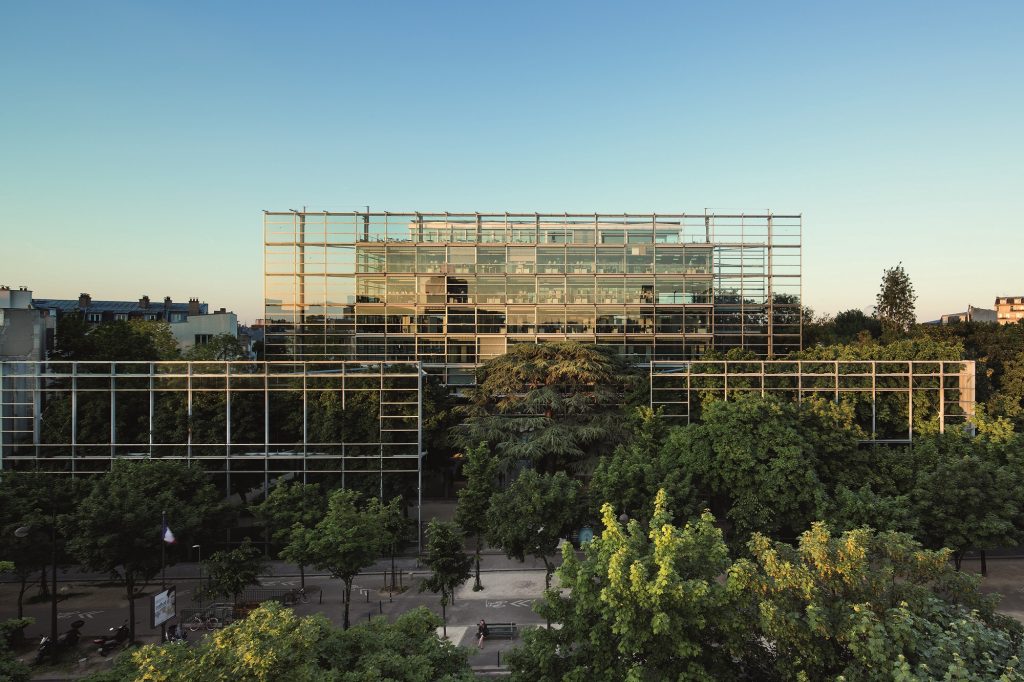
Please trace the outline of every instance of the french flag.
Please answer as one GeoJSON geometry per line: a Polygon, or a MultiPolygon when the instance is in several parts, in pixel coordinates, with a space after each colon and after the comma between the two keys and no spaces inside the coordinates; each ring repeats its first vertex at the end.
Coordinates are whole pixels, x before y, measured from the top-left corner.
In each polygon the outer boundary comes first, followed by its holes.
{"type": "Polygon", "coordinates": [[[167,524],[165,519],[163,525],[162,538],[165,543],[170,544],[174,544],[176,541],[175,537],[173,533],[167,524]]]}

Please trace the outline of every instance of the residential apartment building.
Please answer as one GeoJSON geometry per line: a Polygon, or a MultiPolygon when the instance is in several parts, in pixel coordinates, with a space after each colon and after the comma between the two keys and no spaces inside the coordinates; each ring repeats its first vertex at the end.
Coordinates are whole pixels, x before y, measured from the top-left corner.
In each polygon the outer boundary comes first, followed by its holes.
{"type": "Polygon", "coordinates": [[[162,303],[152,302],[147,294],[136,301],[93,300],[89,293],[81,293],[78,299],[32,299],[33,306],[46,311],[59,323],[61,318],[70,314],[81,314],[87,322],[95,325],[116,321],[142,320],[167,322],[180,350],[185,351],[196,345],[202,345],[216,336],[225,334],[237,337],[238,331],[237,315],[222,308],[210,314],[208,304],[192,297],[187,303],[174,302],[168,295],[162,303]]]}
{"type": "Polygon", "coordinates": [[[95,324],[114,321],[126,321],[134,319],[170,322],[184,322],[189,315],[204,315],[208,313],[208,305],[192,298],[188,303],[174,303],[169,295],[160,303],[152,302],[148,295],[134,301],[94,300],[89,293],[81,293],[78,299],[33,299],[33,305],[38,308],[48,310],[59,321],[61,317],[70,314],[81,314],[87,322],[95,324]]]}
{"type": "Polygon", "coordinates": [[[55,319],[48,312],[33,305],[32,291],[25,287],[13,289],[5,285],[0,287],[0,361],[36,361],[45,360],[54,340],[55,328],[55,319]]]}
{"type": "Polygon", "coordinates": [[[972,322],[997,322],[997,314],[995,310],[979,308],[969,305],[966,311],[957,313],[943,314],[940,319],[940,323],[944,325],[953,323],[972,322]]]}
{"type": "Polygon", "coordinates": [[[1024,318],[1024,296],[1002,296],[995,299],[996,317],[999,324],[1015,324],[1024,318]]]}
{"type": "Polygon", "coordinates": [[[712,349],[745,348],[765,357],[785,354],[801,346],[801,219],[800,215],[703,213],[697,214],[458,214],[265,211],[265,303],[267,360],[351,359],[399,361],[418,360],[450,385],[471,384],[477,364],[506,352],[511,344],[574,340],[611,346],[639,365],[656,360],[686,361],[712,349]]]}

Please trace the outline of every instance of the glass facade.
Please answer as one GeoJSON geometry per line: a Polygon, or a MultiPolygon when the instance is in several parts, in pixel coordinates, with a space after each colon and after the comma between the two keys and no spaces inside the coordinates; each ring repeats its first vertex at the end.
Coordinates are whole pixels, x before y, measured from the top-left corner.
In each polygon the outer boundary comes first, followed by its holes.
{"type": "Polygon", "coordinates": [[[710,349],[746,348],[763,356],[780,355],[800,347],[800,216],[758,215],[616,215],[323,213],[269,212],[265,213],[265,283],[266,351],[268,359],[311,360],[423,361],[428,372],[442,374],[447,384],[473,383],[473,366],[504,352],[511,343],[537,343],[567,339],[612,346],[635,362],[686,361],[710,349]]]}

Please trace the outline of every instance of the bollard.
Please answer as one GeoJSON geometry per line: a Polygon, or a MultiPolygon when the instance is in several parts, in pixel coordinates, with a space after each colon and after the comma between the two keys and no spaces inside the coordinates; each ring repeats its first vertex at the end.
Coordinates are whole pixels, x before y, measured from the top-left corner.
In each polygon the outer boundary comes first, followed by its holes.
{"type": "Polygon", "coordinates": [[[367,617],[368,623],[371,621],[372,612],[370,612],[368,611],[367,617]]]}
{"type": "Polygon", "coordinates": [[[368,590],[364,590],[364,592],[366,596],[366,603],[369,603],[369,590],[367,589],[368,590]]]}
{"type": "Polygon", "coordinates": [[[323,602],[323,590],[321,589],[319,593],[319,603],[322,604],[323,602]]]}
{"type": "Polygon", "coordinates": [[[497,665],[500,669],[501,665],[501,655],[500,651],[501,650],[497,651],[497,665]]]}
{"type": "Polygon", "coordinates": [[[379,607],[380,615],[383,615],[383,608],[382,601],[379,601],[379,607]]]}

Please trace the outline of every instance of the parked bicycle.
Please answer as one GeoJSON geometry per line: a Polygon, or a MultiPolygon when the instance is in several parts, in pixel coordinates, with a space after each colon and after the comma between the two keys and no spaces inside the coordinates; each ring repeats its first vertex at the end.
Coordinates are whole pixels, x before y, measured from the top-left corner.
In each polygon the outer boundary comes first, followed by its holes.
{"type": "Polygon", "coordinates": [[[223,627],[223,623],[216,616],[208,614],[196,614],[192,619],[187,622],[186,626],[190,632],[196,632],[200,630],[207,630],[212,631],[223,627]]]}
{"type": "Polygon", "coordinates": [[[293,606],[299,603],[309,603],[309,597],[304,588],[298,588],[300,589],[290,591],[284,595],[282,601],[285,606],[293,606]]]}

